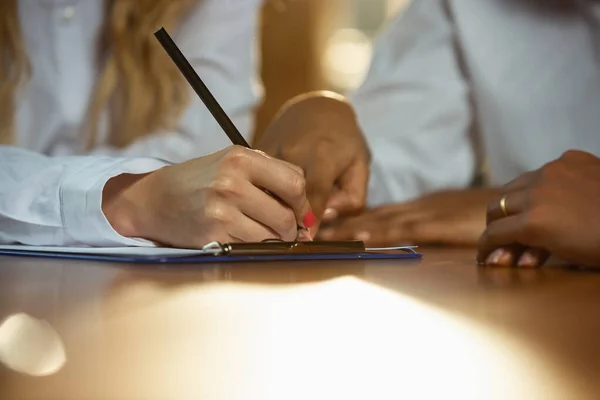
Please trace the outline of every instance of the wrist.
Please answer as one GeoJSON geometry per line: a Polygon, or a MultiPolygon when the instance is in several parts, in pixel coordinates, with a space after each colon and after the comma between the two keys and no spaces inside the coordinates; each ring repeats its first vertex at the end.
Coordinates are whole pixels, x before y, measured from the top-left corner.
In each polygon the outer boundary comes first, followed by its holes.
{"type": "Polygon", "coordinates": [[[148,198],[145,194],[145,184],[152,173],[144,174],[122,174],[114,177],[108,180],[103,189],[102,196],[102,211],[110,224],[117,233],[125,237],[136,237],[150,239],[145,236],[145,224],[143,216],[145,214],[143,209],[148,198]]]}
{"type": "Polygon", "coordinates": [[[356,116],[353,108],[350,102],[342,95],[334,92],[326,91],[316,91],[299,95],[286,102],[281,109],[280,114],[285,112],[292,108],[303,110],[310,109],[311,116],[318,115],[325,115],[329,118],[337,116],[343,117],[350,121],[355,122],[356,116]]]}

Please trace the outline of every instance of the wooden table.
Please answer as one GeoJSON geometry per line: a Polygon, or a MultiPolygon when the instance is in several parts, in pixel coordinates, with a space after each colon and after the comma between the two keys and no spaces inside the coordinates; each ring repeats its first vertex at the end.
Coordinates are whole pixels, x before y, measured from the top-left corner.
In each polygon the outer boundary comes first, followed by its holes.
{"type": "Polygon", "coordinates": [[[184,400],[191,399],[424,399],[600,399],[600,272],[553,267],[536,270],[478,269],[473,250],[424,249],[425,257],[421,262],[312,262],[224,265],[161,269],[69,261],[54,261],[19,258],[0,258],[0,320],[7,319],[0,329],[0,352],[11,367],[0,366],[0,399],[31,399],[184,400]],[[17,373],[15,369],[34,374],[51,374],[47,376],[33,376],[17,373]]]}

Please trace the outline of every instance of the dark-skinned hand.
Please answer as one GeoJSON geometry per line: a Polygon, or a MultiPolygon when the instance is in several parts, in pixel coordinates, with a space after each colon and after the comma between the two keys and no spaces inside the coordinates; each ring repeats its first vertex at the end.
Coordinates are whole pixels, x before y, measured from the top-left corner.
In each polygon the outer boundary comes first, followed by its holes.
{"type": "Polygon", "coordinates": [[[496,197],[498,192],[493,189],[470,189],[438,192],[407,203],[387,205],[379,208],[367,211],[361,215],[342,219],[322,228],[319,234],[319,239],[330,240],[363,240],[368,247],[391,246],[414,244],[420,245],[429,244],[439,244],[465,246],[475,246],[485,227],[485,213],[487,205],[492,198],[496,197]]]}
{"type": "Polygon", "coordinates": [[[359,212],[364,208],[368,182],[370,158],[368,150],[351,105],[345,101],[343,97],[329,92],[319,92],[299,96],[285,105],[256,143],[256,147],[277,158],[301,167],[305,172],[307,196],[318,221],[335,219],[338,215],[359,212]]]}
{"type": "Polygon", "coordinates": [[[574,265],[600,267],[600,158],[582,151],[569,151],[560,158],[547,164],[538,170],[521,176],[504,187],[500,196],[490,202],[487,212],[487,227],[480,240],[477,260],[488,265],[503,266],[538,267],[545,263],[549,254],[574,265]],[[501,196],[505,196],[506,216],[500,205],[501,196]]]}

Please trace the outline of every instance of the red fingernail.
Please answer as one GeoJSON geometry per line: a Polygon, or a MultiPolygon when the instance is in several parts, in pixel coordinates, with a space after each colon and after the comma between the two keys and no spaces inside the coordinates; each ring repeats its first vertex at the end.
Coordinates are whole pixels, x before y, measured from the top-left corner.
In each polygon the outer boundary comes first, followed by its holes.
{"type": "Polygon", "coordinates": [[[315,225],[316,221],[316,218],[313,212],[311,211],[309,211],[304,218],[303,222],[305,227],[308,228],[310,228],[315,225]]]}

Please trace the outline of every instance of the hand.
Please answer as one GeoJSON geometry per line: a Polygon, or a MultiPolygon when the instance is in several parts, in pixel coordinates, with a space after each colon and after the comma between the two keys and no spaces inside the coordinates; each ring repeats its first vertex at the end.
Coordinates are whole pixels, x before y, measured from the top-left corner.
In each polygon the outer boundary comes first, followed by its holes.
{"type": "Polygon", "coordinates": [[[285,106],[258,142],[257,147],[278,158],[299,166],[304,170],[306,177],[308,198],[318,219],[331,220],[341,213],[356,212],[364,209],[369,173],[369,153],[352,108],[347,102],[340,100],[341,96],[328,93],[302,95],[285,106]]]}
{"type": "Polygon", "coordinates": [[[528,173],[508,184],[502,191],[508,216],[504,215],[500,205],[501,196],[490,202],[487,213],[487,228],[481,238],[479,246],[478,262],[493,265],[507,266],[536,267],[544,264],[549,254],[569,262],[585,266],[600,266],[600,159],[588,153],[577,151],[571,151],[564,154],[561,158],[546,165],[537,171],[528,173]]]}
{"type": "Polygon", "coordinates": [[[475,189],[471,190],[447,191],[432,194],[408,203],[390,205],[368,211],[359,216],[346,219],[321,230],[319,237],[328,240],[361,240],[371,247],[377,247],[418,244],[476,245],[479,238],[485,227],[485,212],[487,204],[498,192],[493,189],[475,189]]]}
{"type": "Polygon", "coordinates": [[[260,152],[238,147],[231,147],[222,151],[175,166],[166,167],[144,176],[124,175],[110,180],[103,191],[103,210],[108,220],[118,232],[125,236],[140,237],[177,247],[199,248],[212,241],[227,242],[258,242],[268,239],[297,240],[297,224],[307,228],[315,222],[305,192],[305,181],[301,169],[288,163],[273,159],[260,152]],[[281,200],[264,192],[265,188],[281,200]]]}

